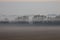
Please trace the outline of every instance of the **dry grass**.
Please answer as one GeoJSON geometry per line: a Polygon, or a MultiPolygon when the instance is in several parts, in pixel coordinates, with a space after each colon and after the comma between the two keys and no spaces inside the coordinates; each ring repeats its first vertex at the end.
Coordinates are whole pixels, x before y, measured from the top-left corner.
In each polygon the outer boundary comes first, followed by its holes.
{"type": "Polygon", "coordinates": [[[31,32],[29,33],[27,32],[25,33],[17,33],[13,34],[15,33],[9,33],[11,34],[6,33],[0,34],[0,40],[60,40],[60,33],[51,33],[45,32],[47,33],[41,32],[36,32],[38,33],[34,32],[35,33],[31,32]]]}
{"type": "Polygon", "coordinates": [[[46,27],[38,28],[40,27],[36,28],[35,27],[29,28],[31,27],[27,28],[26,27],[24,28],[20,28],[22,27],[18,28],[12,27],[14,28],[0,28],[0,40],[60,40],[60,28],[44,28],[46,27]]]}

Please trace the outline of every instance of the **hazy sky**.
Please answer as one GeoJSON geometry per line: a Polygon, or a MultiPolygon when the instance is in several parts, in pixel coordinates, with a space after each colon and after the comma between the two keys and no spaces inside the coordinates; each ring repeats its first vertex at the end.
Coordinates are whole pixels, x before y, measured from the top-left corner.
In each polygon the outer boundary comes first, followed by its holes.
{"type": "Polygon", "coordinates": [[[35,14],[60,14],[60,0],[0,0],[0,14],[10,15],[14,14],[12,15],[27,15],[32,14],[30,15],[35,14]]]}
{"type": "Polygon", "coordinates": [[[53,1],[60,1],[60,0],[0,0],[0,2],[18,2],[16,1],[20,2],[18,1],[23,2],[42,2],[53,1]]]}
{"type": "Polygon", "coordinates": [[[56,2],[40,2],[42,3],[38,2],[4,2],[0,3],[0,14],[11,15],[27,15],[32,14],[30,15],[35,14],[60,14],[60,3],[56,2]]]}

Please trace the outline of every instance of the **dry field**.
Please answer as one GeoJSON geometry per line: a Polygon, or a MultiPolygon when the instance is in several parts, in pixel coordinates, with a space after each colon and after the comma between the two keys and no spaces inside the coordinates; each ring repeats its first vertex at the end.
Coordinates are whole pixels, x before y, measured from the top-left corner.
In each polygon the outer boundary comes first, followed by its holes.
{"type": "Polygon", "coordinates": [[[0,40],[60,40],[60,27],[0,27],[0,40]]]}

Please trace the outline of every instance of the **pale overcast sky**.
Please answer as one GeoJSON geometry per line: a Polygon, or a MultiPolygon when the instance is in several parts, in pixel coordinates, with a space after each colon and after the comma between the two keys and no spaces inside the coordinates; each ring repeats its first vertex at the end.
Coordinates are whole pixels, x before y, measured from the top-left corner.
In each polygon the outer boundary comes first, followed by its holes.
{"type": "Polygon", "coordinates": [[[0,0],[0,2],[18,2],[16,1],[20,2],[18,1],[23,2],[42,2],[53,1],[58,1],[59,3],[60,0],[0,0]]]}
{"type": "Polygon", "coordinates": [[[0,14],[9,15],[27,15],[32,14],[30,15],[35,14],[60,14],[60,0],[0,0],[0,14]]]}

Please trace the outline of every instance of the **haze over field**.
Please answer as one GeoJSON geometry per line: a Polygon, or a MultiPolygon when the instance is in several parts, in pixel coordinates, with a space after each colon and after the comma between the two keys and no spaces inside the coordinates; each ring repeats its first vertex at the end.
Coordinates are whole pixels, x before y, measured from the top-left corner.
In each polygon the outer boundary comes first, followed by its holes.
{"type": "MultiPolygon", "coordinates": [[[[60,13],[60,0],[0,0],[0,20],[4,20],[5,18],[9,18],[10,22],[12,19],[14,21],[15,18],[19,16],[15,16],[16,15],[22,16],[23,15],[30,15],[41,14],[45,15],[50,14],[54,14],[52,15],[56,14],[59,15],[60,13]],[[7,15],[7,16],[6,17],[6,15],[7,15]],[[11,17],[11,15],[12,15],[12,16],[11,17]],[[13,16],[14,15],[14,18],[13,16]]],[[[11,26],[8,22],[8,24],[0,24],[0,40],[60,40],[60,26],[48,26],[50,25],[46,26],[44,25],[42,26],[24,26],[26,25],[21,26],[20,24],[11,24],[11,26]]],[[[44,22],[43,21],[43,23],[44,23],[44,22]]],[[[46,24],[46,23],[45,22],[45,24],[46,24]]]]}

